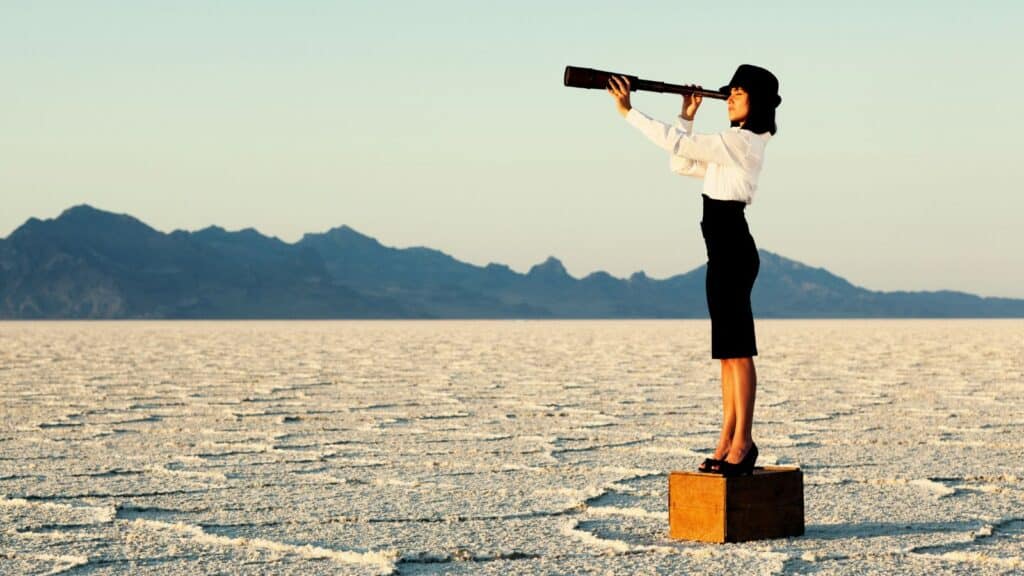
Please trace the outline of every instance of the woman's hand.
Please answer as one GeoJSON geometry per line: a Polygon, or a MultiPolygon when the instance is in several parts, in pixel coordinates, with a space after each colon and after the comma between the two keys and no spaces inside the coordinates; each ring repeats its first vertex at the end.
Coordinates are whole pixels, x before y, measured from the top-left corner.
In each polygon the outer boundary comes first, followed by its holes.
{"type": "MultiPolygon", "coordinates": [[[[698,94],[684,94],[681,115],[688,120],[693,120],[698,109],[702,102],[702,96],[698,94]]],[[[686,87],[691,88],[702,89],[699,85],[687,84],[686,87]]]]}
{"type": "Polygon", "coordinates": [[[610,93],[615,100],[619,112],[624,118],[631,108],[630,95],[629,79],[625,77],[619,77],[612,75],[609,80],[609,86],[606,90],[610,93]]]}

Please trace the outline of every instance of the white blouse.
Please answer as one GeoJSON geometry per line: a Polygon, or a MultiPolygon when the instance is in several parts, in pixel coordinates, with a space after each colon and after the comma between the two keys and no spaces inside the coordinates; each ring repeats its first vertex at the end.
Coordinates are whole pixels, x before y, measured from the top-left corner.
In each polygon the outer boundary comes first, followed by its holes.
{"type": "Polygon", "coordinates": [[[670,152],[669,167],[673,173],[703,179],[703,193],[711,198],[723,200],[739,200],[751,205],[761,171],[765,146],[771,136],[770,132],[758,134],[733,126],[717,134],[692,134],[693,121],[678,115],[674,126],[670,126],[648,116],[632,107],[624,118],[658,146],[670,152]]]}

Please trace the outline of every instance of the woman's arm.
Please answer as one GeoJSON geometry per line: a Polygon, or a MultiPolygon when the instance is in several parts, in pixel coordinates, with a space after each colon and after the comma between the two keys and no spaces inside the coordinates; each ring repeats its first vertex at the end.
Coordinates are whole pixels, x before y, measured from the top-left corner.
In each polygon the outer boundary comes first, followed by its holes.
{"type": "MultiPolygon", "coordinates": [[[[676,174],[698,178],[703,178],[706,173],[707,163],[671,154],[669,156],[669,165],[670,171],[676,174]]],[[[676,117],[675,127],[688,133],[692,132],[693,120],[686,118],[682,113],[676,117]]]]}
{"type": "Polygon", "coordinates": [[[673,127],[653,119],[631,107],[629,78],[611,76],[607,90],[616,102],[617,109],[630,123],[657,145],[677,156],[696,162],[741,165],[749,144],[742,136],[735,132],[728,131],[713,135],[691,134],[692,118],[700,104],[700,98],[684,98],[684,114],[689,112],[689,120],[681,118],[680,127],[673,127]]]}
{"type": "Polygon", "coordinates": [[[627,121],[642,132],[651,141],[674,155],[701,162],[711,162],[723,165],[741,165],[747,153],[748,143],[738,132],[727,131],[717,134],[691,134],[687,130],[662,123],[631,107],[625,117],[627,121]]]}

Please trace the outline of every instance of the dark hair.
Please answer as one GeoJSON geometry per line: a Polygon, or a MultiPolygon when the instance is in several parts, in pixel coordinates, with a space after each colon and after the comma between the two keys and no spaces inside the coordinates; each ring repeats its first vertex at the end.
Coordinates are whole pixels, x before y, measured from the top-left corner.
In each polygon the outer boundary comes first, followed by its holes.
{"type": "MultiPolygon", "coordinates": [[[[760,98],[758,94],[752,94],[748,91],[748,113],[742,127],[743,129],[748,130],[756,134],[762,134],[769,131],[773,136],[777,131],[777,127],[775,119],[775,108],[767,98],[760,98]]],[[[740,126],[741,121],[732,121],[729,126],[740,126]]]]}

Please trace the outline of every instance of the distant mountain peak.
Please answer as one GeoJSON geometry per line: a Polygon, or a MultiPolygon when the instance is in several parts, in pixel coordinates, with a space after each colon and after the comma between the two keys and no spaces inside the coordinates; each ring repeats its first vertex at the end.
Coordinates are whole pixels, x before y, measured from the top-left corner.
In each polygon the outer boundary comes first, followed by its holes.
{"type": "Polygon", "coordinates": [[[114,232],[125,234],[135,234],[150,235],[158,232],[140,220],[130,215],[105,211],[84,203],[65,209],[56,218],[43,220],[36,218],[30,218],[18,228],[12,232],[9,238],[22,238],[38,233],[48,234],[54,231],[64,233],[73,230],[89,231],[102,234],[114,232]]]}
{"type": "Polygon", "coordinates": [[[142,226],[148,229],[150,227],[131,215],[112,212],[96,208],[88,204],[82,204],[73,206],[64,210],[55,220],[61,222],[104,221],[111,222],[130,223],[142,226]]]}
{"type": "Polygon", "coordinates": [[[343,235],[367,239],[377,241],[370,236],[366,235],[347,225],[342,225],[331,229],[326,233],[336,235],[343,235]]]}
{"type": "Polygon", "coordinates": [[[272,238],[268,236],[263,234],[253,227],[245,227],[247,228],[240,229],[237,233],[244,236],[249,237],[272,238]]]}
{"type": "Polygon", "coordinates": [[[111,213],[98,209],[86,203],[75,205],[63,210],[57,219],[74,216],[105,214],[111,214],[111,213]]]}
{"type": "Polygon", "coordinates": [[[377,248],[383,248],[383,246],[377,239],[362,233],[347,225],[343,225],[329,229],[322,233],[308,233],[304,235],[300,242],[313,241],[323,241],[325,240],[337,245],[358,246],[377,248]]]}
{"type": "Polygon", "coordinates": [[[553,256],[549,256],[545,261],[530,268],[527,276],[539,276],[551,278],[572,278],[567,272],[564,266],[560,260],[553,256]]]}

